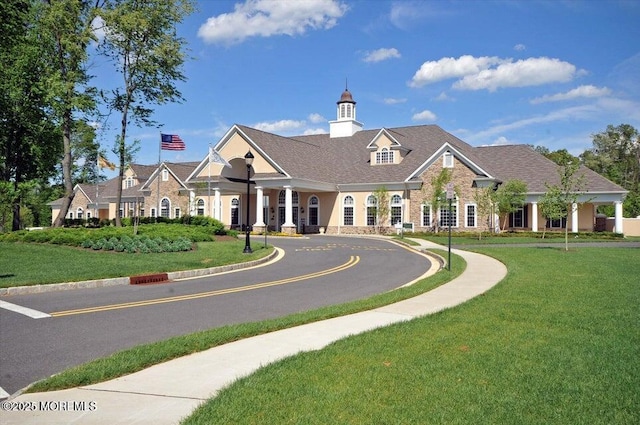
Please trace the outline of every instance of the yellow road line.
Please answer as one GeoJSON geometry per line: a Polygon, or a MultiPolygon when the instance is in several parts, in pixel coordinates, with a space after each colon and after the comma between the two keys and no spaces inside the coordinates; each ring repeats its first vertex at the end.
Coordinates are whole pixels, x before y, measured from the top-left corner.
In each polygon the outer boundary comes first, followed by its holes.
{"type": "Polygon", "coordinates": [[[291,283],[323,276],[345,270],[356,265],[360,260],[360,256],[351,256],[349,261],[342,265],[326,270],[285,279],[233,288],[224,289],[186,295],[161,298],[157,299],[132,302],[101,306],[62,311],[50,313],[51,317],[58,317],[90,313],[136,307],[190,300],[221,295],[252,290],[291,283]]]}

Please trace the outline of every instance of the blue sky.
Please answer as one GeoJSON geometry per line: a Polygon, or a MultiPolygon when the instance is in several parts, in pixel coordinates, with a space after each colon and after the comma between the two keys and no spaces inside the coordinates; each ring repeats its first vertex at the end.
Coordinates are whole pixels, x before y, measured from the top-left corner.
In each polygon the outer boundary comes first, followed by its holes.
{"type": "MultiPolygon", "coordinates": [[[[540,144],[552,150],[565,149],[576,155],[591,147],[591,135],[605,130],[608,125],[630,124],[640,129],[640,1],[440,1],[292,0],[282,1],[198,1],[199,10],[178,27],[179,34],[187,40],[192,58],[183,68],[188,81],[178,85],[185,99],[184,103],[156,106],[154,118],[163,125],[159,129],[129,127],[129,140],[138,139],[142,146],[134,161],[150,165],[158,160],[159,131],[180,135],[188,147],[184,152],[162,151],[163,161],[198,161],[204,158],[209,144],[215,144],[235,122],[285,136],[328,132],[328,121],[336,118],[336,102],[347,84],[357,104],[357,119],[368,129],[435,124],[474,146],[497,144],[540,144]]],[[[104,148],[110,152],[114,135],[107,129],[99,134],[104,148]]],[[[109,125],[118,128],[116,116],[109,125]]]]}

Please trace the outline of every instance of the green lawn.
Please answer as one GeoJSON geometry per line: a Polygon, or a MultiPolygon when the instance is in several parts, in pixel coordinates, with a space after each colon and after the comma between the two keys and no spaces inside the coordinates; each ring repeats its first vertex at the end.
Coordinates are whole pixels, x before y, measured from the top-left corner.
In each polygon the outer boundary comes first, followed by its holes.
{"type": "Polygon", "coordinates": [[[198,409],[185,424],[502,424],[640,424],[640,250],[636,248],[576,248],[566,252],[559,248],[486,247],[480,251],[504,261],[509,271],[507,278],[488,293],[454,309],[407,323],[399,324],[342,340],[318,352],[304,353],[269,366],[234,384],[198,409]]]}
{"type": "Polygon", "coordinates": [[[79,281],[94,279],[118,277],[149,273],[165,272],[213,267],[257,259],[263,257],[271,252],[272,248],[263,249],[263,243],[253,243],[254,252],[250,254],[243,254],[244,240],[230,240],[232,241],[198,242],[196,250],[184,252],[133,254],[111,251],[105,252],[59,245],[44,244],[0,242],[0,287],[79,281]]]}

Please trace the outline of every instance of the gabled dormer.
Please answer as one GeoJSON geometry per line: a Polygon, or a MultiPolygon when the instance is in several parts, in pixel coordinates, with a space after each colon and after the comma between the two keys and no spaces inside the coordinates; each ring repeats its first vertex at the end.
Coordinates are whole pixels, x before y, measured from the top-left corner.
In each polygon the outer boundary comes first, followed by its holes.
{"type": "Polygon", "coordinates": [[[337,120],[329,122],[330,126],[330,137],[350,137],[363,128],[363,124],[357,121],[356,120],[356,103],[348,89],[346,87],[345,90],[342,94],[340,99],[337,103],[337,120]]]}
{"type": "Polygon", "coordinates": [[[398,141],[390,132],[383,128],[377,134],[367,146],[370,151],[370,165],[399,164],[410,150],[403,148],[398,141]]]}

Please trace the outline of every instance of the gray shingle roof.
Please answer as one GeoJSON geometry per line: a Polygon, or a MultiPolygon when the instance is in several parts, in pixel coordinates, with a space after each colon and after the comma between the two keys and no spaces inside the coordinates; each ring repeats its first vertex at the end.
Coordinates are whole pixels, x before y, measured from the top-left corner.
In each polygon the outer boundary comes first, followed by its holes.
{"type": "Polygon", "coordinates": [[[352,137],[330,138],[329,134],[288,137],[283,137],[253,129],[249,127],[238,125],[241,130],[254,141],[277,163],[285,169],[288,174],[301,178],[338,184],[400,182],[405,180],[445,143],[448,143],[473,161],[477,160],[472,147],[435,125],[403,127],[386,129],[400,144],[405,152],[403,161],[399,164],[395,164],[371,166],[369,144],[380,131],[380,129],[358,131],[352,137]]]}
{"type": "MultiPolygon", "coordinates": [[[[546,192],[545,182],[551,185],[559,184],[559,165],[533,150],[529,145],[504,145],[502,146],[490,146],[473,148],[479,159],[495,177],[503,181],[514,179],[519,179],[527,183],[528,192],[537,193],[542,193],[546,192]]],[[[624,192],[623,188],[582,165],[576,176],[583,174],[585,179],[585,185],[590,192],[624,192]]]]}

